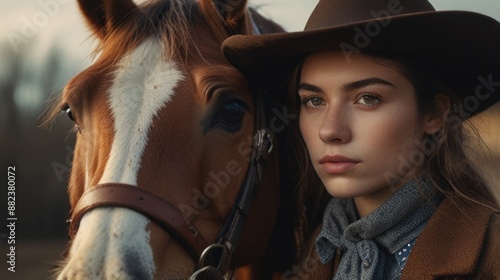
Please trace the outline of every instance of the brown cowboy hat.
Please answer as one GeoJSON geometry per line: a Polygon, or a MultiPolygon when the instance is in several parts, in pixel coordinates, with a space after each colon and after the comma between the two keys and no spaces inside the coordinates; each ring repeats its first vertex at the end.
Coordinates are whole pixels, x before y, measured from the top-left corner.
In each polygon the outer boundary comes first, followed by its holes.
{"type": "MultiPolygon", "coordinates": [[[[342,50],[347,60],[353,53],[376,52],[406,55],[428,62],[442,77],[446,77],[472,90],[468,94],[460,96],[470,116],[487,108],[500,99],[500,24],[497,20],[478,13],[463,11],[436,11],[427,0],[320,0],[310,17],[303,32],[299,32],[259,35],[238,35],[228,38],[223,44],[222,49],[227,59],[245,75],[253,85],[283,94],[286,80],[299,61],[308,53],[329,50],[342,50]]],[[[279,94],[278,99],[284,98],[279,94]]]]}

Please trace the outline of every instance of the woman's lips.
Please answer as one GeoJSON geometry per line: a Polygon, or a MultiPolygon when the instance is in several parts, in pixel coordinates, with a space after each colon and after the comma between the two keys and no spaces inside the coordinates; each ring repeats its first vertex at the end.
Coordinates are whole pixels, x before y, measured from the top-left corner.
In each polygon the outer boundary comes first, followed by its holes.
{"type": "Polygon", "coordinates": [[[323,157],[322,157],[319,162],[324,172],[331,174],[339,174],[347,172],[349,170],[361,162],[359,160],[355,160],[341,155],[327,155],[323,157]]]}

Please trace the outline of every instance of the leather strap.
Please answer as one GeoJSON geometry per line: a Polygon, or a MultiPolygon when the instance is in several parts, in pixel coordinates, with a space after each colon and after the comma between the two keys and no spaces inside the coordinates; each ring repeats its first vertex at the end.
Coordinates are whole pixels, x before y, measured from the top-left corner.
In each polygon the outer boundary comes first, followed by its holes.
{"type": "Polygon", "coordinates": [[[122,207],[134,210],[147,216],[163,227],[188,249],[189,253],[198,260],[203,251],[209,244],[202,236],[197,228],[186,218],[183,215],[178,208],[167,201],[138,187],[130,185],[114,183],[98,185],[83,194],[72,213],[70,228],[70,233],[73,238],[76,233],[79,223],[84,214],[95,208],[102,207],[122,207]]]}
{"type": "MultiPolygon", "coordinates": [[[[249,168],[242,186],[239,193],[238,198],[228,218],[222,228],[217,239],[219,244],[225,244],[232,254],[239,239],[243,225],[249,212],[254,199],[260,188],[260,185],[263,177],[264,169],[267,163],[269,153],[272,149],[272,133],[266,129],[263,128],[258,130],[254,137],[253,142],[252,154],[249,168]]],[[[260,119],[264,116],[261,116],[256,119],[260,119]]],[[[258,114],[263,114],[263,112],[258,112],[258,114]]],[[[263,106],[261,103],[259,106],[263,106]]]]}

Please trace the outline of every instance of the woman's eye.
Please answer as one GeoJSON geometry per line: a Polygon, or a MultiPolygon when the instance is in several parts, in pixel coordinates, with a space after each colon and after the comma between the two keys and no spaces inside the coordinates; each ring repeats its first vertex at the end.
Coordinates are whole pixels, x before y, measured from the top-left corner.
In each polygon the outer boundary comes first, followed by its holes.
{"type": "Polygon", "coordinates": [[[303,104],[308,107],[316,107],[320,106],[324,103],[322,99],[317,97],[309,97],[311,98],[307,98],[302,101],[303,104]]]}
{"type": "Polygon", "coordinates": [[[366,106],[373,106],[377,104],[381,101],[379,97],[375,95],[371,94],[364,94],[355,102],[366,106]]]}
{"type": "Polygon", "coordinates": [[[241,126],[246,112],[248,107],[243,101],[237,100],[232,100],[227,103],[226,102],[217,115],[215,119],[215,126],[226,130],[232,132],[236,132],[241,126]]]}

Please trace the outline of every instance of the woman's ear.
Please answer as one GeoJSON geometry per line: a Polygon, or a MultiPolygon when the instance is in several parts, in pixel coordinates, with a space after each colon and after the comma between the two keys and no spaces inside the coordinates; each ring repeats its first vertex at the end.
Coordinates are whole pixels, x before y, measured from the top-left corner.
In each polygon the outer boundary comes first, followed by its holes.
{"type": "Polygon", "coordinates": [[[435,133],[442,129],[445,123],[450,109],[451,103],[449,97],[444,94],[437,94],[434,98],[433,103],[434,101],[434,110],[428,113],[425,122],[425,132],[430,135],[435,133]]]}

